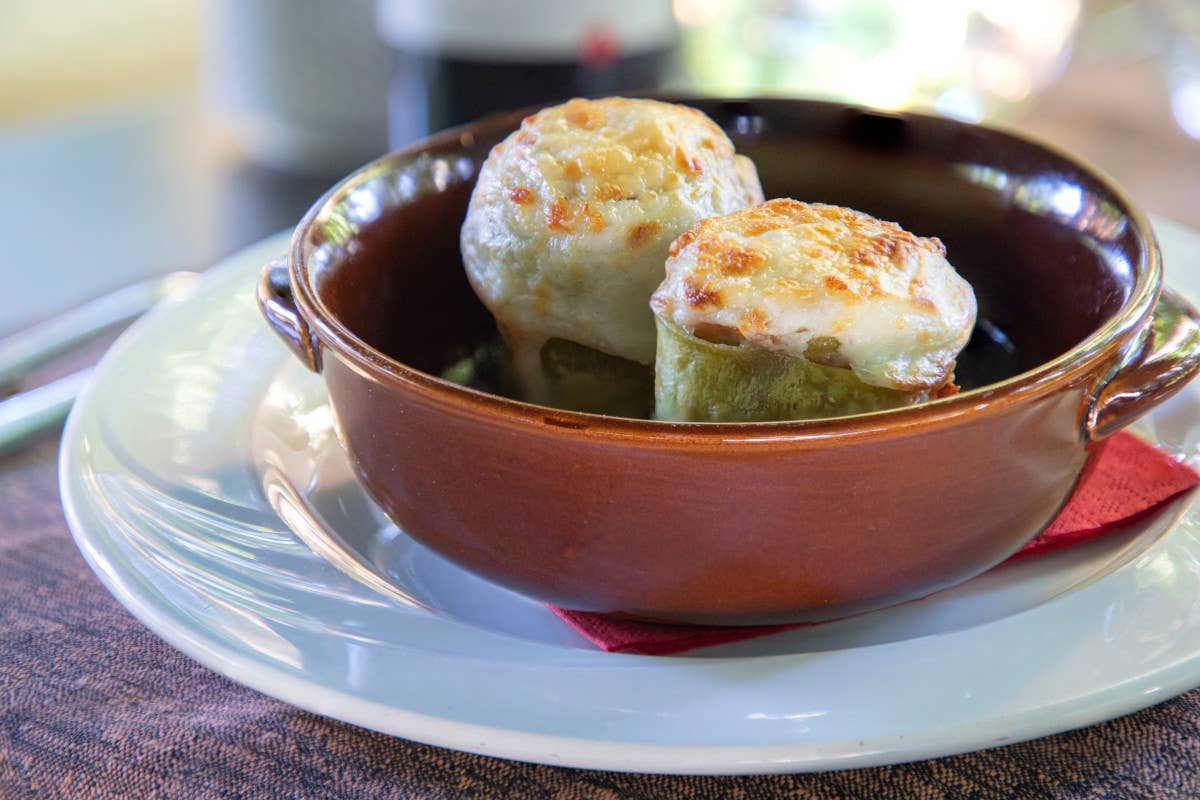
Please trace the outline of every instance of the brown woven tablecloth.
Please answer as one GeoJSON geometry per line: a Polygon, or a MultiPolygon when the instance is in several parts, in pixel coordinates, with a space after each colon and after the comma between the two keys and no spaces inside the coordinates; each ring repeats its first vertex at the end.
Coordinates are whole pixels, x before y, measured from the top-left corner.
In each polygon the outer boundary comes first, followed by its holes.
{"type": "Polygon", "coordinates": [[[188,660],[148,632],[105,591],[73,546],[58,500],[54,441],[47,439],[20,453],[0,458],[0,798],[400,798],[864,798],[1200,798],[1200,690],[1103,725],[991,751],[890,767],[795,776],[683,777],[608,773],[525,764],[450,751],[381,735],[301,711],[242,687],[188,660]]]}

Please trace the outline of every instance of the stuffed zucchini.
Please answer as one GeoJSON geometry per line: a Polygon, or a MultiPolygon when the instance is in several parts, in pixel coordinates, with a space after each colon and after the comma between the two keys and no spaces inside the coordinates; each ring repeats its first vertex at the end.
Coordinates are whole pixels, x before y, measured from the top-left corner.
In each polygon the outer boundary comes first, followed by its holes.
{"type": "Polygon", "coordinates": [[[519,396],[529,401],[562,408],[630,416],[649,416],[653,405],[653,366],[656,343],[655,322],[646,302],[661,280],[670,242],[702,218],[732,212],[763,200],[754,164],[736,153],[728,137],[704,114],[692,108],[645,99],[607,98],[598,100],[576,100],[540,111],[524,120],[521,127],[494,148],[481,169],[461,233],[461,248],[467,273],[476,294],[491,311],[511,352],[519,396]]]}
{"type": "Polygon", "coordinates": [[[698,223],[671,244],[665,278],[650,300],[658,325],[654,416],[677,421],[762,421],[830,417],[900,407],[952,392],[955,359],[968,340],[976,317],[976,301],[971,286],[952,269],[940,240],[915,236],[896,225],[847,208],[779,199],[698,223]]]}

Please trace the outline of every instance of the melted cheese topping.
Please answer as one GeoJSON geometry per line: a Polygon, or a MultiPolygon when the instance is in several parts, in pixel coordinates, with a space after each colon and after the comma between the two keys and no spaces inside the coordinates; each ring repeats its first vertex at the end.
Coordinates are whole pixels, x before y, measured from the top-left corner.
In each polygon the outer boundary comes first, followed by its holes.
{"type": "Polygon", "coordinates": [[[652,309],[694,335],[715,341],[783,352],[828,365],[850,368],[863,383],[907,391],[934,390],[951,380],[955,359],[970,337],[977,310],[973,291],[946,260],[944,245],[936,239],[918,237],[895,225],[847,208],[777,199],[722,217],[701,221],[671,244],[665,279],[651,298],[652,309]]]}
{"type": "Polygon", "coordinates": [[[526,118],[519,129],[494,148],[481,169],[462,230],[461,247],[468,278],[515,350],[527,350],[555,336],[645,364],[654,363],[655,326],[646,302],[661,280],[669,244],[699,219],[740,209],[763,200],[754,164],[735,153],[731,140],[706,116],[693,108],[642,99],[607,98],[593,101],[576,99],[526,118]]]}

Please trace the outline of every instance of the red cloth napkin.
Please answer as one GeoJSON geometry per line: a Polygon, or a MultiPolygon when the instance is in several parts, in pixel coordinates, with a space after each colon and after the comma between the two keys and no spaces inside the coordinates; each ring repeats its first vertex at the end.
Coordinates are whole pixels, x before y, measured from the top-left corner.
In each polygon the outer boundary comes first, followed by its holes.
{"type": "MultiPolygon", "coordinates": [[[[1089,460],[1074,494],[1052,524],[1009,560],[1025,558],[1104,536],[1154,513],[1185,492],[1200,484],[1200,473],[1130,433],[1119,433],[1100,444],[1089,460]]],[[[591,641],[607,651],[652,655],[666,655],[701,647],[751,638],[815,623],[743,627],[712,627],[660,624],[614,619],[602,614],[567,610],[551,606],[554,612],[591,641]]]]}

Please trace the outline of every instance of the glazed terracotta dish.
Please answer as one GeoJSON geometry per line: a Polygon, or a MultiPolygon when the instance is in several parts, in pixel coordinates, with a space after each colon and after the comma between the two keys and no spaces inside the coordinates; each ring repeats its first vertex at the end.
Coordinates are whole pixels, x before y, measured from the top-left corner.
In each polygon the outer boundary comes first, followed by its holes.
{"type": "Polygon", "coordinates": [[[484,369],[464,386],[442,377],[450,366],[495,345],[496,321],[471,288],[460,251],[460,234],[476,177],[491,148],[519,127],[524,114],[499,115],[440,135],[366,165],[331,190],[300,222],[287,257],[267,266],[259,291],[264,315],[294,351],[327,385],[340,437],[363,485],[404,532],[468,569],[522,593],[567,608],[694,623],[741,624],[837,618],[912,599],[970,578],[1010,556],[1052,520],[1077,481],[1091,444],[1126,425],[1182,386],[1200,368],[1200,329],[1195,308],[1163,287],[1161,259],[1148,221],[1109,179],[1060,151],[996,130],[921,115],[887,114],[810,100],[679,100],[706,113],[757,166],[764,195],[853,208],[941,242],[979,301],[974,334],[956,361],[957,395],[883,411],[815,420],[740,423],[668,422],[556,409],[501,396],[484,369]]]}

